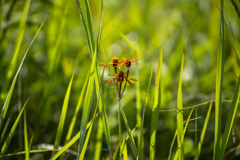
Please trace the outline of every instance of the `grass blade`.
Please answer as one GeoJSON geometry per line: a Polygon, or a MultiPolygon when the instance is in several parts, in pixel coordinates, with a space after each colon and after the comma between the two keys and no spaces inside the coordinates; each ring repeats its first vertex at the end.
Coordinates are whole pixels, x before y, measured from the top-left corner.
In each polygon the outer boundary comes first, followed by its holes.
{"type": "MultiPolygon", "coordinates": [[[[52,156],[50,160],[55,160],[63,153],[69,148],[79,139],[81,135],[79,131],[65,146],[64,144],[64,147],[60,150],[53,156],[52,156]]],[[[91,122],[93,119],[87,124],[86,129],[88,129],[90,127],[91,123],[91,122]]],[[[95,117],[93,117],[95,120],[96,118],[98,115],[99,114],[95,115],[95,117]]]]}
{"type": "Polygon", "coordinates": [[[118,31],[118,32],[121,37],[126,41],[132,50],[136,53],[137,53],[137,49],[136,48],[130,40],[121,32],[120,32],[116,26],[113,27],[118,31]]]}
{"type": "Polygon", "coordinates": [[[27,113],[25,109],[24,114],[24,139],[25,153],[25,160],[29,160],[29,152],[28,141],[27,126],[27,113]]]}
{"type": "Polygon", "coordinates": [[[220,46],[218,54],[217,66],[216,81],[215,106],[215,124],[214,149],[213,159],[215,160],[219,159],[218,156],[219,156],[220,148],[220,142],[221,124],[221,108],[222,90],[222,83],[223,79],[224,63],[223,59],[224,45],[224,15],[223,17],[224,1],[222,0],[219,2],[221,3],[220,18],[220,46]]]}
{"type": "Polygon", "coordinates": [[[181,141],[184,142],[183,129],[183,110],[182,93],[182,76],[183,72],[184,58],[185,52],[183,47],[183,52],[182,56],[181,65],[179,81],[178,91],[177,104],[177,134],[178,146],[180,147],[179,160],[183,160],[184,158],[184,152],[183,143],[181,143],[181,141]],[[183,136],[183,140],[182,138],[183,136]]]}
{"type": "MultiPolygon", "coordinates": [[[[98,95],[98,91],[100,91],[99,87],[101,86],[100,81],[100,79],[98,65],[96,65],[95,70],[95,82],[97,98],[99,99],[99,103],[98,106],[102,123],[102,124],[104,131],[105,136],[108,146],[110,155],[110,159],[112,159],[113,155],[112,157],[111,141],[110,134],[110,130],[108,122],[108,118],[107,115],[106,110],[102,96],[102,95],[100,92],[98,95]]],[[[100,45],[102,33],[103,25],[103,20],[105,13],[105,11],[103,9],[103,0],[101,0],[101,11],[100,26],[98,35],[97,40],[97,45],[96,52],[98,53],[100,45]]],[[[106,54],[103,49],[103,52],[106,58],[106,54]]]]}
{"type": "Polygon", "coordinates": [[[162,57],[163,55],[162,50],[162,46],[160,49],[158,62],[158,66],[156,78],[155,83],[157,87],[156,88],[155,94],[153,108],[152,108],[151,125],[151,130],[150,147],[150,160],[154,160],[156,157],[156,137],[157,127],[159,116],[159,112],[161,104],[161,87],[162,69],[162,57]]]}
{"type": "MultiPolygon", "coordinates": [[[[19,52],[23,37],[25,30],[26,21],[28,13],[30,6],[31,0],[27,0],[24,7],[23,14],[19,28],[19,29],[15,45],[15,48],[13,56],[8,70],[6,78],[5,83],[3,86],[1,97],[1,99],[5,97],[4,95],[9,85],[10,81],[12,78],[15,71],[15,70],[17,63],[19,52]]],[[[1,7],[2,9],[2,6],[1,7]]]]}
{"type": "Polygon", "coordinates": [[[128,160],[128,155],[127,148],[127,144],[126,140],[127,142],[126,138],[127,137],[125,137],[122,144],[121,149],[121,151],[120,151],[123,155],[123,160],[128,160]]]}
{"type": "Polygon", "coordinates": [[[179,158],[179,154],[181,154],[181,151],[182,147],[181,146],[183,145],[184,141],[184,136],[186,132],[187,127],[189,123],[189,121],[193,112],[194,108],[193,107],[189,115],[185,125],[184,129],[182,133],[182,137],[181,138],[180,143],[178,143],[178,148],[175,155],[174,160],[180,159],[179,158]]]}
{"type": "Polygon", "coordinates": [[[86,35],[87,42],[90,53],[91,59],[93,58],[93,54],[95,50],[95,46],[92,25],[91,12],[88,0],[75,0],[77,4],[80,14],[80,16],[82,20],[86,35]]]}
{"type": "MultiPolygon", "coordinates": [[[[74,77],[74,72],[76,71],[73,71],[73,73],[67,89],[67,90],[64,100],[63,104],[62,109],[60,120],[57,132],[56,137],[54,144],[54,149],[57,149],[59,146],[61,138],[64,125],[67,112],[69,99],[71,91],[73,79],[74,77]]],[[[52,156],[56,153],[54,152],[53,151],[52,156]]]]}
{"type": "MultiPolygon", "coordinates": [[[[73,117],[69,127],[68,131],[64,144],[66,144],[70,139],[72,135],[73,129],[74,129],[78,114],[79,114],[80,109],[83,102],[83,101],[85,94],[86,89],[89,79],[89,74],[87,74],[87,78],[86,76],[85,81],[80,95],[78,101],[73,117]]],[[[59,159],[63,159],[65,154],[62,154],[61,158],[59,159]]]]}
{"type": "Polygon", "coordinates": [[[154,60],[153,58],[152,64],[149,81],[148,87],[146,95],[145,102],[142,113],[142,119],[140,131],[140,135],[138,149],[138,155],[140,160],[144,159],[143,154],[144,145],[143,142],[143,129],[144,125],[145,111],[148,101],[148,97],[151,84],[153,69],[154,60]]]}
{"type": "Polygon", "coordinates": [[[28,101],[29,100],[27,100],[18,116],[13,125],[6,140],[3,145],[1,149],[1,151],[0,155],[6,154],[5,153],[9,145],[14,134],[16,128],[18,124],[20,118],[25,108],[28,101]]]}
{"type": "Polygon", "coordinates": [[[176,138],[177,136],[177,130],[176,130],[171,144],[168,157],[168,160],[172,159],[171,158],[172,149],[176,138]]]}
{"type": "Polygon", "coordinates": [[[44,19],[41,25],[36,33],[29,46],[28,47],[27,51],[26,51],[19,67],[16,73],[12,83],[9,91],[7,95],[6,100],[5,99],[4,105],[1,112],[0,125],[0,131],[2,126],[2,125],[6,115],[8,109],[12,94],[13,90],[15,86],[16,80],[20,71],[24,61],[26,57],[28,52],[34,41],[41,29],[48,15],[49,14],[47,14],[44,19]]]}
{"type": "Polygon", "coordinates": [[[199,158],[200,152],[201,154],[201,149],[204,138],[206,131],[210,116],[210,115],[212,108],[213,98],[212,98],[209,108],[207,114],[204,124],[200,138],[200,140],[198,144],[197,153],[196,152],[194,160],[198,160],[199,158]]]}
{"type": "Polygon", "coordinates": [[[99,119],[98,126],[97,134],[96,137],[96,141],[97,141],[95,145],[97,149],[95,150],[94,155],[94,159],[101,159],[101,149],[99,148],[102,148],[102,141],[103,137],[102,139],[103,135],[103,128],[102,124],[101,119],[99,119]]]}
{"type": "Polygon", "coordinates": [[[83,160],[84,158],[84,156],[86,152],[87,146],[91,133],[93,125],[93,123],[95,119],[93,119],[90,124],[90,126],[88,130],[88,133],[87,133],[85,141],[83,147],[79,160],[83,160]]]}
{"type": "Polygon", "coordinates": [[[227,24],[224,18],[224,23],[226,28],[227,34],[229,38],[234,50],[237,55],[239,60],[240,60],[240,49],[239,44],[235,35],[231,29],[230,31],[230,28],[227,24]]]}
{"type": "Polygon", "coordinates": [[[81,123],[80,130],[81,135],[79,141],[78,153],[78,157],[77,159],[81,158],[79,157],[82,151],[85,137],[86,132],[86,128],[89,115],[91,108],[92,97],[94,88],[94,79],[93,75],[95,70],[94,70],[96,62],[96,53],[95,55],[92,64],[91,69],[91,73],[89,79],[89,81],[86,93],[84,104],[83,110],[81,123]]]}
{"type": "Polygon", "coordinates": [[[231,104],[230,109],[228,112],[227,120],[223,136],[222,140],[221,149],[219,153],[220,155],[219,154],[219,159],[223,159],[224,155],[227,145],[230,134],[232,128],[236,113],[238,106],[238,101],[240,97],[240,75],[238,79],[238,84],[237,84],[233,99],[231,104]]]}

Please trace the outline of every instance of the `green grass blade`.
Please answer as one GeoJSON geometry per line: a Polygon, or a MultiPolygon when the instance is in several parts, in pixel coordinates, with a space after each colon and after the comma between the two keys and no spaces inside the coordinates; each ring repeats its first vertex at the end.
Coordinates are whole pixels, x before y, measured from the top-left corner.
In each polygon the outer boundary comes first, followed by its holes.
{"type": "Polygon", "coordinates": [[[29,146],[28,141],[27,126],[27,113],[25,109],[24,114],[24,139],[25,153],[25,160],[29,160],[29,151],[28,144],[29,146]]]}
{"type": "Polygon", "coordinates": [[[219,153],[220,155],[219,154],[219,159],[223,159],[224,157],[225,152],[227,145],[230,134],[232,128],[236,113],[238,106],[238,101],[240,97],[240,75],[238,81],[236,88],[233,99],[231,104],[230,109],[228,112],[227,120],[223,136],[222,140],[221,149],[219,153]]]}
{"type": "Polygon", "coordinates": [[[128,160],[128,156],[127,147],[127,142],[126,137],[125,137],[122,144],[121,148],[121,152],[123,156],[123,160],[128,160]]]}
{"type": "Polygon", "coordinates": [[[99,119],[98,126],[98,128],[96,138],[96,143],[95,145],[97,149],[95,150],[94,155],[94,159],[101,159],[101,153],[102,143],[103,137],[102,139],[103,135],[103,128],[102,124],[101,119],[99,119]]]}
{"type": "Polygon", "coordinates": [[[83,147],[79,160],[83,160],[84,158],[84,156],[86,152],[87,146],[91,133],[93,125],[94,120],[96,119],[93,119],[93,121],[91,121],[88,131],[88,133],[87,133],[85,141],[83,147]]]}
{"type": "MultiPolygon", "coordinates": [[[[0,156],[0,158],[4,158],[14,156],[23,155],[21,154],[26,154],[26,151],[23,151],[19,152],[10,154],[6,154],[2,156],[0,156]]],[[[51,152],[54,150],[31,150],[29,151],[30,155],[32,153],[42,153],[47,152],[51,152]]]]}
{"type": "MultiPolygon", "coordinates": [[[[83,160],[86,152],[87,146],[91,133],[94,121],[95,121],[95,118],[94,118],[96,114],[97,110],[98,102],[97,100],[97,103],[94,114],[93,115],[92,122],[91,120],[90,126],[88,130],[87,135],[85,139],[84,145],[83,146],[82,151],[80,155],[79,160],[83,160]]],[[[100,91],[99,89],[99,93],[100,95],[100,91]]]]}
{"type": "MultiPolygon", "coordinates": [[[[74,127],[75,127],[75,122],[76,124],[77,117],[79,113],[81,106],[82,105],[85,94],[86,88],[89,81],[89,74],[86,75],[88,76],[86,76],[84,84],[80,95],[78,101],[74,114],[72,118],[72,120],[70,124],[66,138],[64,144],[66,144],[70,139],[72,135],[74,127]]],[[[61,158],[59,159],[63,159],[65,154],[62,154],[61,158]]]]}
{"type": "Polygon", "coordinates": [[[4,103],[4,105],[1,112],[0,125],[0,131],[3,124],[3,122],[5,118],[9,105],[13,91],[13,90],[15,86],[16,81],[22,66],[25,59],[29,50],[38,34],[40,31],[48,15],[49,14],[47,14],[38,30],[32,40],[29,46],[28,47],[27,51],[25,53],[17,71],[14,78],[9,91],[7,95],[6,99],[4,103]]]}
{"type": "Polygon", "coordinates": [[[86,128],[90,111],[91,109],[91,105],[93,93],[94,87],[94,76],[95,72],[96,60],[97,54],[95,53],[91,67],[91,73],[89,79],[89,81],[86,93],[84,104],[83,110],[81,123],[80,130],[81,135],[79,141],[78,153],[78,157],[77,159],[81,158],[79,157],[82,151],[85,137],[86,132],[86,128]]]}
{"type": "Polygon", "coordinates": [[[130,40],[121,32],[120,32],[116,26],[114,26],[116,30],[117,30],[119,34],[128,44],[132,50],[136,53],[137,53],[137,49],[136,48],[130,40]]]}
{"type": "Polygon", "coordinates": [[[176,130],[171,144],[169,152],[168,159],[169,160],[171,159],[171,155],[174,143],[177,136],[177,130],[176,130]]]}
{"type": "Polygon", "coordinates": [[[193,107],[189,115],[184,128],[180,142],[178,145],[178,148],[175,155],[174,160],[180,159],[179,158],[179,154],[181,154],[181,151],[182,147],[181,146],[183,145],[184,141],[184,136],[186,132],[187,126],[188,128],[189,121],[193,112],[194,108],[193,107]]]}
{"type": "MultiPolygon", "coordinates": [[[[73,80],[74,76],[74,72],[76,71],[73,71],[73,73],[67,89],[67,90],[64,100],[63,104],[62,109],[60,120],[57,132],[56,137],[54,144],[54,149],[58,149],[60,142],[62,134],[62,133],[64,126],[66,116],[68,107],[68,104],[70,96],[72,85],[73,80]]],[[[56,153],[54,152],[53,151],[52,156],[56,153]]]]}
{"type": "Polygon", "coordinates": [[[86,35],[87,42],[90,53],[91,58],[93,58],[93,54],[95,50],[95,46],[92,25],[91,12],[88,0],[75,0],[77,4],[80,14],[80,16],[82,20],[86,35]]]}
{"type": "Polygon", "coordinates": [[[5,153],[9,145],[14,134],[16,128],[18,124],[20,118],[25,108],[28,101],[29,100],[27,100],[18,116],[13,125],[6,140],[2,146],[0,155],[6,154],[5,153]]]}
{"type": "MultiPolygon", "coordinates": [[[[25,29],[26,21],[28,13],[30,6],[31,0],[27,0],[24,7],[23,14],[19,28],[19,29],[15,45],[15,48],[11,62],[8,70],[6,78],[5,83],[3,86],[2,92],[1,99],[5,97],[4,95],[14,74],[17,63],[19,52],[23,37],[25,29]]],[[[2,9],[2,6],[1,7],[2,9]]]]}
{"type": "MultiPolygon", "coordinates": [[[[79,139],[81,135],[79,131],[65,146],[64,144],[64,147],[60,150],[53,156],[52,156],[50,160],[55,160],[63,153],[69,148],[79,139]]],[[[86,129],[88,129],[90,127],[91,123],[91,121],[87,124],[86,129]]],[[[96,118],[98,115],[98,114],[94,117],[93,117],[95,120],[96,118]]]]}
{"type": "Polygon", "coordinates": [[[158,63],[158,67],[157,72],[156,79],[155,83],[157,87],[156,88],[153,107],[152,109],[151,120],[151,129],[150,146],[150,160],[152,160],[156,159],[156,137],[157,127],[159,116],[159,112],[161,104],[161,87],[162,69],[162,57],[163,55],[162,50],[162,46],[160,49],[158,63]]]}
{"type": "Polygon", "coordinates": [[[227,34],[229,38],[234,50],[238,57],[239,60],[240,58],[240,49],[239,44],[235,35],[231,29],[227,24],[224,18],[224,23],[226,28],[227,34]]]}
{"type": "Polygon", "coordinates": [[[183,160],[184,158],[184,152],[183,143],[181,143],[181,139],[183,136],[182,142],[184,142],[183,131],[183,110],[182,93],[182,77],[184,62],[184,57],[185,53],[183,48],[182,60],[181,61],[181,65],[179,81],[178,91],[177,104],[177,132],[178,130],[177,135],[178,145],[180,148],[179,156],[179,160],[183,160]]]}
{"type": "Polygon", "coordinates": [[[153,69],[154,60],[153,58],[152,64],[149,81],[148,87],[146,95],[145,102],[142,113],[142,119],[140,131],[140,135],[138,148],[138,152],[139,160],[140,160],[144,159],[143,154],[144,147],[143,142],[143,129],[144,125],[145,111],[148,101],[148,97],[151,84],[153,69]]]}
{"type": "MultiPolygon", "coordinates": [[[[110,136],[110,130],[109,126],[108,121],[106,110],[102,96],[101,92],[99,93],[101,84],[100,83],[100,79],[98,65],[96,65],[95,70],[95,82],[97,98],[99,99],[99,103],[98,106],[102,123],[102,124],[104,131],[105,136],[108,146],[110,155],[110,159],[112,159],[111,139],[110,136]]],[[[100,45],[102,33],[103,25],[103,19],[105,14],[105,10],[103,9],[104,3],[103,5],[103,0],[101,0],[101,13],[100,24],[99,31],[97,39],[97,46],[95,51],[98,53],[100,45]]],[[[106,58],[106,54],[103,50],[105,56],[106,58]]]]}
{"type": "Polygon", "coordinates": [[[224,19],[223,15],[224,1],[222,0],[219,2],[221,3],[220,20],[220,46],[218,54],[217,65],[216,81],[215,106],[215,124],[214,149],[213,159],[216,160],[220,159],[218,158],[220,150],[220,142],[221,124],[221,108],[222,90],[222,86],[224,67],[223,55],[224,49],[224,19]]]}
{"type": "Polygon", "coordinates": [[[1,132],[2,132],[1,135],[0,140],[0,144],[1,144],[7,130],[11,119],[12,117],[13,111],[12,109],[7,119],[7,121],[4,126],[4,127],[1,132]]]}
{"type": "Polygon", "coordinates": [[[130,128],[125,114],[120,102],[120,99],[119,102],[120,111],[122,115],[123,120],[125,125],[125,127],[127,130],[130,141],[130,146],[133,152],[135,158],[137,158],[137,150],[134,139],[133,138],[132,133],[130,128]]]}
{"type": "Polygon", "coordinates": [[[210,115],[212,108],[213,98],[212,98],[209,108],[207,114],[204,124],[200,138],[200,140],[198,144],[197,152],[196,152],[194,160],[198,160],[199,158],[200,152],[201,154],[201,149],[202,145],[205,135],[207,127],[209,121],[210,115]]]}

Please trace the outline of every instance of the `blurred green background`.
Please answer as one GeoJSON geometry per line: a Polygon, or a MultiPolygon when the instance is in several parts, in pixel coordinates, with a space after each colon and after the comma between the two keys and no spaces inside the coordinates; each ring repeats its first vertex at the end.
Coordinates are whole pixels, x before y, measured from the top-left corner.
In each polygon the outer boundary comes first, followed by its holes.
{"type": "MultiPolygon", "coordinates": [[[[139,65],[133,65],[129,76],[138,79],[141,91],[141,106],[144,106],[152,62],[154,64],[152,85],[149,95],[149,100],[146,110],[144,131],[145,157],[149,157],[151,109],[154,97],[154,87],[157,68],[157,60],[160,47],[163,47],[163,70],[161,110],[175,109],[177,102],[177,93],[182,51],[185,44],[185,61],[183,73],[183,106],[187,107],[209,101],[214,93],[215,85],[217,56],[220,37],[219,21],[220,13],[218,9],[220,2],[215,0],[161,0],[134,0],[128,1],[108,0],[103,27],[102,40],[108,59],[115,56],[131,59],[135,54],[117,30],[124,34],[134,45],[139,52],[139,65]]],[[[29,140],[33,135],[32,148],[36,147],[40,144],[53,144],[55,139],[64,97],[75,66],[75,75],[63,135],[62,146],[85,79],[91,65],[91,60],[86,41],[86,37],[78,9],[74,0],[69,1],[59,0],[42,0],[31,2],[26,22],[25,30],[20,48],[17,67],[44,18],[50,12],[44,25],[29,51],[20,74],[20,80],[16,85],[7,116],[11,118],[10,125],[16,119],[19,110],[18,103],[25,103],[26,99],[30,98],[27,108],[29,140]]],[[[5,84],[8,69],[15,49],[15,45],[23,12],[25,1],[21,0],[1,0],[0,70],[0,89],[2,93],[0,103],[2,107],[11,84],[5,84]]],[[[176,111],[159,112],[159,117],[157,137],[157,159],[167,159],[170,147],[176,128],[176,111]]],[[[223,100],[232,99],[239,73],[239,62],[225,33],[225,48],[224,59],[223,100]]],[[[195,146],[198,141],[209,105],[198,107],[194,116],[199,117],[196,129],[194,121],[190,122],[185,138],[185,159],[192,159],[195,154],[195,146]],[[194,138],[197,128],[197,139],[194,138]]],[[[118,113],[117,102],[113,94],[114,90],[102,82],[102,91],[107,111],[111,134],[113,152],[118,142],[118,113]]],[[[130,127],[134,128],[137,124],[136,115],[136,88],[128,86],[126,95],[121,99],[130,127]]],[[[214,111],[212,111],[201,154],[200,159],[212,159],[214,135],[214,111]]],[[[230,0],[225,2],[225,18],[239,42],[240,38],[240,20],[230,0]]],[[[24,150],[22,125],[20,123],[11,143],[7,153],[14,153],[24,150]]],[[[100,1],[89,0],[92,13],[93,32],[96,39],[98,33],[100,18],[100,1]]],[[[230,137],[227,151],[239,144],[240,137],[239,114],[237,112],[233,133],[230,137]]],[[[96,139],[97,124],[95,122],[89,144],[89,148],[86,154],[86,159],[91,159],[96,139]]],[[[223,103],[222,110],[222,128],[224,128],[227,114],[230,103],[223,103]]],[[[36,159],[50,159],[51,153],[33,154],[36,159]]],[[[102,157],[108,157],[107,145],[103,137],[102,157]]],[[[74,130],[74,135],[79,131],[81,112],[74,130]]],[[[239,158],[238,153],[232,152],[228,155],[229,159],[239,158]]],[[[184,120],[186,120],[190,110],[184,110],[184,120]]],[[[92,108],[95,108],[97,100],[94,94],[92,108]]],[[[98,58],[105,58],[101,49],[98,58]]],[[[105,73],[102,81],[106,80],[110,77],[105,73]]],[[[72,147],[73,151],[77,152],[77,143],[72,147]]],[[[129,159],[133,157],[129,146],[129,159]]],[[[70,154],[68,159],[76,157],[70,154]]],[[[102,73],[102,67],[99,67],[99,72],[102,73]]],[[[137,138],[137,130],[133,135],[137,138]]],[[[14,159],[24,158],[20,156],[14,159]]],[[[101,59],[97,62],[102,63],[101,59]]]]}

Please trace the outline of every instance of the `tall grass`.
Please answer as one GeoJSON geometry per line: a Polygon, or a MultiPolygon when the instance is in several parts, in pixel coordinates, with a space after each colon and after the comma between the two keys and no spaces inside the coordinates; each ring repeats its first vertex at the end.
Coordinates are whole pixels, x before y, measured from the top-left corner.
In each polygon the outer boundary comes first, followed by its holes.
{"type": "Polygon", "coordinates": [[[130,2],[124,1],[108,2],[103,0],[96,2],[85,0],[65,1],[61,0],[48,3],[45,7],[53,7],[47,25],[43,27],[46,17],[36,32],[34,28],[39,15],[34,14],[39,12],[36,8],[44,2],[35,2],[27,0],[22,4],[18,2],[24,8],[20,10],[23,16],[17,16],[19,25],[10,25],[16,23],[12,18],[10,22],[5,15],[15,11],[14,17],[18,14],[15,10],[8,9],[8,5],[13,5],[14,0],[8,2],[0,0],[1,23],[0,32],[0,37],[3,41],[0,47],[0,72],[5,71],[0,78],[1,105],[0,130],[1,134],[0,143],[1,152],[0,158],[9,158],[42,159],[125,159],[179,159],[233,159],[238,157],[230,151],[238,149],[239,145],[233,139],[239,139],[239,130],[235,123],[238,118],[237,113],[240,94],[240,79],[236,57],[240,60],[239,33],[236,29],[240,25],[239,21],[234,21],[235,17],[228,18],[229,14],[238,16],[239,1],[234,1],[236,4],[221,0],[219,10],[209,2],[193,2],[189,4],[174,2],[163,3],[156,0],[144,2],[136,1],[130,2]],[[107,62],[114,56],[130,58],[137,55],[140,59],[136,67],[131,68],[130,75],[136,75],[137,81],[133,89],[126,87],[126,93],[121,98],[111,76],[113,91],[105,83],[107,74],[112,74],[113,67],[107,62]],[[181,55],[182,37],[186,37],[186,32],[191,45],[192,53],[185,54],[185,45],[181,55]],[[19,65],[17,61],[34,29],[35,34],[19,65]],[[16,101],[26,101],[18,114],[14,113],[16,101]],[[152,63],[148,65],[160,44],[161,47],[157,58],[153,58],[152,63]],[[99,68],[100,58],[105,60],[106,64],[103,68],[99,68]],[[24,142],[17,142],[18,137],[16,131],[18,126],[20,137],[24,142]],[[204,21],[207,14],[211,14],[209,24],[204,21]],[[212,25],[220,18],[220,27],[212,25]],[[38,148],[41,143],[52,148],[38,148]],[[16,85],[21,70],[22,74],[21,81],[16,85]],[[210,97],[215,87],[215,99],[210,97]],[[12,40],[16,34],[16,39],[12,46],[12,40]],[[29,56],[30,47],[34,53],[29,56]],[[74,69],[67,69],[66,63],[74,69]],[[80,56],[74,55],[77,49],[80,56]],[[198,129],[202,130],[198,138],[198,129]],[[234,64],[230,63],[231,59],[235,60],[234,64]],[[208,110],[203,107],[209,104],[208,110]],[[162,15],[156,19],[154,15],[162,15]],[[195,148],[191,145],[195,140],[195,148]],[[74,78],[78,73],[80,78],[74,78]],[[194,128],[194,134],[189,130],[194,128]],[[236,132],[233,138],[231,132],[236,132]],[[196,108],[196,115],[192,114],[196,108]],[[76,61],[74,68],[72,62],[76,61]],[[65,74],[66,69],[70,74],[65,74]],[[197,74],[191,73],[197,70],[197,74]],[[44,124],[45,120],[50,124],[44,124]],[[193,8],[190,12],[188,7],[193,8]],[[30,96],[30,100],[25,99],[30,96]],[[184,105],[194,105],[189,107],[184,105]]]}

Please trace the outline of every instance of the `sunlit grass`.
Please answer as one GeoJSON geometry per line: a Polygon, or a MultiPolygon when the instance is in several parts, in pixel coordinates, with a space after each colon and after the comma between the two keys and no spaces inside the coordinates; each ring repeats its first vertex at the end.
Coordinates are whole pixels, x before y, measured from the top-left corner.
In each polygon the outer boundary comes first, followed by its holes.
{"type": "Polygon", "coordinates": [[[1,107],[0,131],[1,135],[0,144],[1,151],[0,158],[51,159],[136,159],[140,160],[151,159],[236,159],[239,155],[232,150],[238,150],[239,130],[236,123],[240,119],[237,115],[240,92],[239,65],[239,24],[238,12],[239,2],[234,0],[235,4],[222,0],[218,2],[198,2],[146,1],[90,1],[86,0],[34,2],[30,0],[23,2],[1,1],[0,62],[0,90],[1,94],[0,101],[1,107]],[[40,22],[50,8],[49,16],[40,22]],[[42,149],[36,149],[42,144],[49,147],[42,149]],[[213,89],[215,98],[211,98],[213,89]],[[16,108],[22,108],[16,114],[16,108]],[[26,102],[22,107],[19,102],[26,102]],[[192,114],[195,108],[197,114],[192,114]],[[183,46],[184,39],[188,40],[183,46]],[[22,143],[17,139],[22,139],[22,143]]]}

